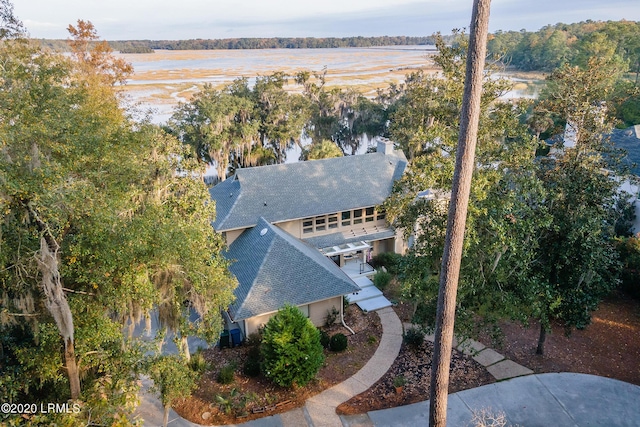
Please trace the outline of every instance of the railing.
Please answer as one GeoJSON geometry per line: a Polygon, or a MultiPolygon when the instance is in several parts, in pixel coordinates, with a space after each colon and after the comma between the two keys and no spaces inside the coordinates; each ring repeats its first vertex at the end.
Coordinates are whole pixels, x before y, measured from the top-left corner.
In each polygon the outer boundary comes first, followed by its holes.
{"type": "Polygon", "coordinates": [[[367,263],[362,262],[361,264],[360,262],[360,274],[363,274],[367,272],[374,271],[374,268],[370,265],[367,263]]]}

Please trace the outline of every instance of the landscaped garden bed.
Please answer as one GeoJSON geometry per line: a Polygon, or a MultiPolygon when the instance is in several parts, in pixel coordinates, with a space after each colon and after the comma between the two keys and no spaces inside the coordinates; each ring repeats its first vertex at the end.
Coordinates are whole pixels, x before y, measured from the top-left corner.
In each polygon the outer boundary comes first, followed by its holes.
{"type": "Polygon", "coordinates": [[[330,336],[341,333],[347,337],[347,348],[341,352],[325,351],[325,361],[316,378],[304,387],[285,388],[276,385],[262,374],[252,377],[242,372],[253,346],[249,343],[233,348],[214,348],[204,351],[204,357],[211,367],[203,375],[191,398],[175,403],[174,408],[179,415],[194,423],[220,425],[240,423],[253,419],[284,412],[296,407],[301,407],[309,397],[345,380],[362,368],[376,351],[382,332],[380,320],[376,313],[363,313],[357,306],[352,305],[345,311],[345,323],[357,333],[353,335],[339,323],[321,328],[330,336]],[[231,371],[231,383],[222,384],[219,379],[222,371],[231,371]]]}

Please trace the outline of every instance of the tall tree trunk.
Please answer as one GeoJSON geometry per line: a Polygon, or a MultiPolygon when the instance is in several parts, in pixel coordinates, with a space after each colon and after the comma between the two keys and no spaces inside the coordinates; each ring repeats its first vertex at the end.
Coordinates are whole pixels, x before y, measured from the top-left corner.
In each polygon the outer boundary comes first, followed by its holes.
{"type": "Polygon", "coordinates": [[[536,352],[537,355],[543,355],[544,353],[544,346],[546,338],[546,328],[545,326],[542,322],[540,325],[540,330],[538,342],[536,352]]]}
{"type": "Polygon", "coordinates": [[[79,377],[79,372],[75,355],[74,347],[74,343],[72,339],[67,339],[65,347],[65,364],[70,385],[70,389],[71,399],[75,400],[80,398],[81,390],[80,382],[79,377]]]}
{"type": "Polygon", "coordinates": [[[461,120],[451,198],[450,202],[446,237],[441,270],[435,337],[430,395],[430,407],[429,422],[432,427],[446,427],[446,419],[449,378],[449,374],[454,328],[456,298],[468,204],[474,161],[479,119],[482,82],[485,61],[490,4],[490,0],[474,0],[470,31],[469,51],[467,58],[465,84],[461,115],[461,120]]]}
{"type": "Polygon", "coordinates": [[[181,352],[183,355],[186,361],[189,362],[191,358],[189,346],[188,341],[188,337],[186,336],[181,336],[180,341],[181,352]]]}
{"type": "MultiPolygon", "coordinates": [[[[60,334],[64,341],[65,347],[65,365],[70,385],[70,393],[72,399],[79,399],[81,390],[80,386],[79,373],[74,351],[74,331],[73,316],[66,298],[61,281],[58,264],[58,252],[59,246],[47,229],[47,233],[41,239],[40,250],[37,257],[39,269],[42,275],[42,284],[45,297],[45,306],[53,318],[60,334]]],[[[43,223],[38,219],[39,224],[43,223]]]]}

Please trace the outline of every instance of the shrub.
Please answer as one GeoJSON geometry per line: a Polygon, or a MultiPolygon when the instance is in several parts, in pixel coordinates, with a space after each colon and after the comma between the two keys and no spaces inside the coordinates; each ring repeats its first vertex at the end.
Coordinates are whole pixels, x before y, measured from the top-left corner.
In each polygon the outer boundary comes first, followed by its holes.
{"type": "Polygon", "coordinates": [[[217,376],[217,381],[221,384],[230,384],[233,382],[234,378],[235,366],[232,364],[228,364],[223,367],[222,367],[217,376]]]}
{"type": "Polygon", "coordinates": [[[374,285],[379,289],[382,290],[386,289],[386,288],[389,284],[392,278],[391,274],[387,272],[379,272],[374,275],[373,280],[374,285]]]}
{"type": "Polygon", "coordinates": [[[248,376],[253,377],[257,377],[260,373],[260,359],[256,357],[249,356],[246,360],[243,366],[243,373],[248,376]]]}
{"type": "Polygon", "coordinates": [[[348,343],[347,337],[343,334],[342,333],[338,333],[334,335],[333,335],[330,340],[329,347],[331,351],[338,352],[344,351],[347,347],[348,343]]]}
{"type": "Polygon", "coordinates": [[[338,318],[340,311],[338,310],[334,307],[332,307],[331,310],[327,310],[327,315],[325,319],[325,326],[330,326],[334,324],[338,318]]]}
{"type": "Polygon", "coordinates": [[[203,354],[200,348],[196,353],[191,356],[189,363],[189,367],[195,372],[202,373],[210,369],[210,364],[206,361],[203,354]]]}
{"type": "Polygon", "coordinates": [[[327,349],[328,347],[329,349],[330,340],[330,336],[324,330],[320,330],[319,332],[320,336],[320,342],[323,348],[327,349]]]}
{"type": "Polygon", "coordinates": [[[318,330],[311,322],[297,307],[287,305],[269,320],[263,331],[263,339],[261,347],[262,365],[262,371],[266,377],[281,386],[290,387],[295,384],[301,386],[306,384],[315,377],[324,361],[323,349],[320,343],[320,334],[318,330]]]}
{"type": "Polygon", "coordinates": [[[396,275],[400,272],[401,268],[402,255],[391,252],[386,252],[377,255],[373,257],[370,263],[375,269],[379,269],[383,266],[391,275],[396,275]]]}
{"type": "Polygon", "coordinates": [[[422,345],[424,341],[424,333],[416,328],[410,328],[404,333],[403,337],[404,341],[407,345],[416,349],[422,345]]]}
{"type": "Polygon", "coordinates": [[[245,345],[251,347],[255,347],[259,346],[262,340],[262,337],[261,330],[256,331],[258,332],[254,332],[249,335],[245,341],[245,345]]]}

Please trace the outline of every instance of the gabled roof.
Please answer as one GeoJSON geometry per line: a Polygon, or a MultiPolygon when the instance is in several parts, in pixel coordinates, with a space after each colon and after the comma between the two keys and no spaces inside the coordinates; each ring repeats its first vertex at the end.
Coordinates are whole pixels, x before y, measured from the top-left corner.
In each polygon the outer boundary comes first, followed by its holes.
{"type": "Polygon", "coordinates": [[[244,231],[230,246],[225,255],[229,260],[235,260],[230,269],[237,279],[239,284],[235,291],[236,300],[229,308],[230,317],[236,321],[276,311],[286,303],[294,305],[302,305],[358,291],[359,287],[333,262],[311,246],[295,238],[263,218],[259,218],[255,227],[244,231]]]}
{"type": "Polygon", "coordinates": [[[390,194],[394,181],[401,177],[408,162],[401,151],[394,151],[388,154],[376,153],[294,163],[241,169],[237,170],[235,175],[215,186],[210,191],[211,196],[216,202],[216,219],[212,226],[218,231],[223,231],[254,226],[261,216],[271,223],[308,217],[381,204],[390,194]]]}

